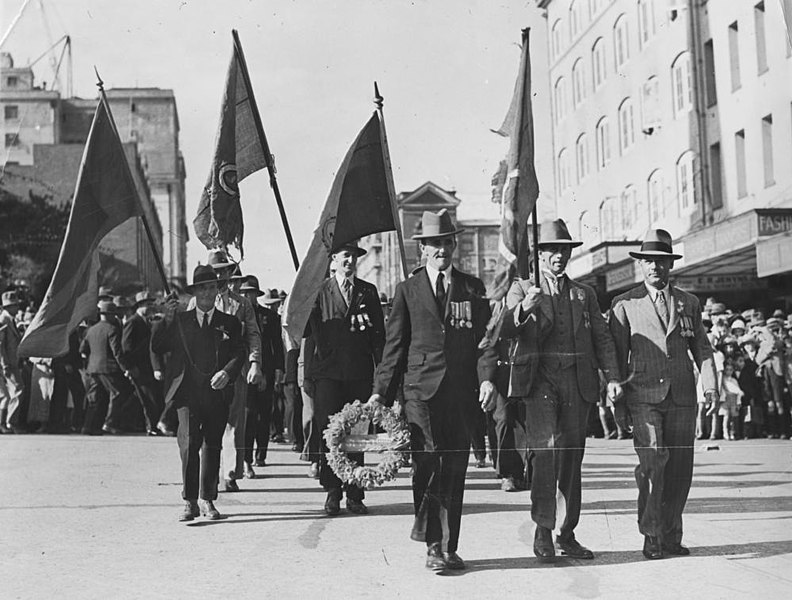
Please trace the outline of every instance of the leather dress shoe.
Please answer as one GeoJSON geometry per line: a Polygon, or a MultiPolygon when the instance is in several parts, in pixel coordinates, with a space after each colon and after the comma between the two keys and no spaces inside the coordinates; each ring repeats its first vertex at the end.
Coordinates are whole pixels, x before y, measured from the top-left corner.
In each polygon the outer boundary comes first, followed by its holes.
{"type": "Polygon", "coordinates": [[[240,490],[237,483],[234,479],[224,479],[224,492],[239,492],[240,490]]]}
{"type": "Polygon", "coordinates": [[[537,525],[536,528],[533,548],[535,556],[541,560],[547,562],[555,560],[555,547],[552,538],[552,532],[550,529],[537,525]]]}
{"type": "Polygon", "coordinates": [[[102,426],[102,431],[109,434],[114,435],[121,435],[123,432],[119,429],[110,425],[106,424],[102,426]]]}
{"type": "Polygon", "coordinates": [[[444,552],[443,557],[446,563],[448,569],[455,570],[464,570],[466,566],[462,558],[455,552],[444,552]]]}
{"type": "Polygon", "coordinates": [[[256,474],[249,462],[248,464],[246,461],[244,464],[243,474],[244,478],[249,479],[254,479],[256,478],[256,474]]]}
{"type": "Polygon", "coordinates": [[[559,536],[556,539],[556,544],[561,551],[562,555],[572,558],[583,559],[593,559],[594,555],[591,550],[583,546],[573,537],[567,540],[562,540],[559,536]]]}
{"type": "Polygon", "coordinates": [[[218,520],[222,517],[219,512],[215,507],[211,500],[201,500],[199,503],[201,515],[205,517],[209,520],[218,520]]]}
{"type": "Polygon", "coordinates": [[[476,459],[475,464],[474,463],[475,468],[485,468],[486,466],[486,460],[484,459],[476,459]]]}
{"type": "Polygon", "coordinates": [[[340,512],[340,508],[341,490],[337,489],[328,491],[328,492],[324,508],[325,513],[330,516],[337,516],[340,512]]]}
{"type": "Polygon", "coordinates": [[[152,437],[159,437],[162,435],[160,431],[156,429],[151,429],[147,430],[146,435],[152,437]]]}
{"type": "Polygon", "coordinates": [[[191,521],[196,517],[200,516],[200,511],[197,503],[191,500],[187,500],[181,513],[179,517],[179,521],[191,521]]]}
{"type": "Polygon", "coordinates": [[[659,538],[654,536],[645,536],[645,539],[642,554],[649,560],[655,560],[664,558],[663,550],[659,538]]]}
{"type": "Polygon", "coordinates": [[[255,467],[265,467],[266,465],[266,460],[264,459],[256,459],[253,463],[254,468],[255,467]]]}
{"type": "Polygon", "coordinates": [[[319,464],[317,463],[311,463],[310,467],[309,468],[309,477],[316,479],[319,477],[319,464]]]}
{"type": "Polygon", "coordinates": [[[365,505],[361,500],[354,500],[347,497],[346,503],[346,507],[349,512],[356,514],[363,515],[368,514],[368,509],[365,505]]]}
{"type": "Polygon", "coordinates": [[[425,566],[428,569],[435,572],[443,571],[448,566],[438,543],[432,543],[427,548],[427,554],[425,566]]]}
{"type": "Polygon", "coordinates": [[[665,554],[677,556],[690,556],[690,549],[680,543],[668,543],[670,544],[662,543],[662,549],[665,554]]]}
{"type": "Polygon", "coordinates": [[[163,421],[159,421],[156,426],[156,429],[163,435],[169,437],[175,437],[176,433],[170,429],[168,427],[163,421]]]}

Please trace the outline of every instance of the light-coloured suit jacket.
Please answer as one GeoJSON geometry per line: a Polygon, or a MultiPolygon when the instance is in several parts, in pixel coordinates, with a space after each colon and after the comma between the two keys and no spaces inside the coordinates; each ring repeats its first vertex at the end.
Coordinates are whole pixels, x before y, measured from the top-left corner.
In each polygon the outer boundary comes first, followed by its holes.
{"type": "Polygon", "coordinates": [[[674,403],[680,405],[694,405],[697,397],[694,363],[700,371],[704,390],[717,390],[712,348],[701,320],[701,307],[697,297],[672,286],[668,328],[664,329],[646,285],[642,284],[615,298],[612,303],[610,324],[622,373],[626,374],[627,380],[623,387],[627,403],[647,403],[654,404],[662,402],[670,392],[674,403]]]}
{"type": "Polygon", "coordinates": [[[11,314],[4,310],[0,310],[0,377],[4,368],[10,368],[14,370],[18,369],[18,347],[21,339],[21,335],[11,314]]]}

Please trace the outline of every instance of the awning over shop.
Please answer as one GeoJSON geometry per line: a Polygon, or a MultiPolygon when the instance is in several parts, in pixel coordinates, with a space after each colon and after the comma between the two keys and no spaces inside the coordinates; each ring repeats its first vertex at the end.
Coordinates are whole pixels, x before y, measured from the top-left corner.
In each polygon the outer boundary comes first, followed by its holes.
{"type": "Polygon", "coordinates": [[[776,235],[764,240],[760,240],[756,245],[756,264],[758,277],[766,277],[779,274],[792,272],[792,231],[785,231],[787,232],[776,235]]]}

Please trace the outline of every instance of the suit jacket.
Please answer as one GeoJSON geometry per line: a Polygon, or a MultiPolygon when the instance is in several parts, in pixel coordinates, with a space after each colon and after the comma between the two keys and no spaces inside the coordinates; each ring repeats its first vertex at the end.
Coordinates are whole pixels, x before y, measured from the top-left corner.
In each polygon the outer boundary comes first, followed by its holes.
{"type": "Polygon", "coordinates": [[[334,277],[329,277],[322,284],[308,322],[306,337],[313,337],[315,346],[314,356],[306,376],[315,379],[352,380],[371,379],[375,368],[381,359],[385,336],[384,320],[377,289],[374,285],[355,277],[349,307],[334,277]],[[367,315],[371,324],[361,331],[352,321],[358,315],[367,315]]]}
{"type": "Polygon", "coordinates": [[[101,320],[87,330],[80,347],[81,354],[87,357],[86,372],[90,374],[105,374],[120,373],[129,369],[129,365],[124,359],[121,342],[121,327],[118,322],[101,320]]]}
{"type": "Polygon", "coordinates": [[[123,324],[121,343],[123,357],[128,365],[133,376],[149,380],[153,379],[153,373],[150,350],[151,327],[145,318],[135,313],[123,324]]]}
{"type": "Polygon", "coordinates": [[[10,369],[17,370],[19,361],[18,358],[18,347],[22,336],[17,327],[13,316],[8,312],[4,310],[0,310],[0,377],[4,369],[10,369]]]}
{"type": "Polygon", "coordinates": [[[281,319],[277,311],[256,304],[255,307],[257,322],[261,333],[261,345],[262,367],[264,374],[270,379],[274,378],[275,369],[284,370],[284,345],[282,339],[281,319]]]}
{"type": "Polygon", "coordinates": [[[421,268],[410,278],[397,285],[387,327],[387,339],[374,384],[374,392],[382,395],[389,404],[394,400],[403,375],[404,400],[429,401],[437,392],[444,378],[460,396],[460,401],[475,401],[480,381],[494,381],[498,355],[493,347],[478,349],[491,314],[482,281],[453,268],[445,310],[441,315],[426,269],[421,268]],[[451,302],[470,302],[472,307],[472,328],[454,327],[451,322],[451,302]]]}
{"type": "MultiPolygon", "coordinates": [[[[595,403],[599,396],[599,370],[603,371],[608,381],[619,381],[621,377],[614,344],[607,324],[600,311],[595,292],[590,286],[575,281],[567,277],[566,289],[569,296],[574,331],[572,341],[580,397],[595,403]]],[[[545,278],[541,276],[540,284],[543,294],[539,307],[533,313],[521,314],[520,305],[529,288],[533,286],[533,280],[519,280],[514,282],[507,295],[507,311],[501,331],[501,336],[513,339],[509,388],[509,396],[527,396],[533,387],[542,355],[544,345],[553,332],[555,316],[549,284],[545,278]]]]}
{"type": "MultiPolygon", "coordinates": [[[[247,358],[248,362],[257,362],[261,365],[262,358],[261,347],[261,336],[253,305],[247,298],[240,295],[227,288],[218,293],[215,302],[215,308],[224,313],[238,318],[242,325],[243,338],[246,346],[247,358]]],[[[188,310],[195,309],[195,299],[193,296],[188,303],[188,310]]]]}
{"type": "Polygon", "coordinates": [[[645,284],[641,284],[615,298],[612,302],[610,328],[614,338],[618,360],[627,379],[624,390],[627,403],[661,403],[671,391],[674,404],[691,405],[696,404],[697,394],[693,362],[699,368],[704,391],[718,389],[712,349],[701,320],[701,307],[697,297],[672,286],[668,328],[664,328],[645,284]],[[692,353],[693,363],[687,353],[692,353]]]}
{"type": "MultiPolygon", "coordinates": [[[[175,314],[172,320],[165,319],[155,322],[152,333],[151,344],[152,351],[158,354],[170,353],[165,375],[165,406],[173,400],[177,406],[186,404],[189,399],[186,395],[187,387],[187,376],[196,376],[197,370],[192,362],[190,351],[198,342],[201,332],[195,309],[175,314]]],[[[222,391],[225,397],[233,393],[233,383],[239,374],[245,358],[245,348],[242,336],[242,325],[238,319],[215,309],[209,326],[215,337],[215,360],[211,375],[223,369],[228,374],[230,381],[222,391]]],[[[206,390],[208,394],[211,390],[207,382],[206,390]]]]}

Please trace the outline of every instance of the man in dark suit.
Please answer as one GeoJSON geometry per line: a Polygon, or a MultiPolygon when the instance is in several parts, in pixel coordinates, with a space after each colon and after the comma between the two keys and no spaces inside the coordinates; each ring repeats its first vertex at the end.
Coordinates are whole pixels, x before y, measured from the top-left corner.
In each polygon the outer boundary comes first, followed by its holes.
{"type": "Polygon", "coordinates": [[[241,324],[238,319],[215,308],[218,285],[218,276],[211,266],[199,265],[194,271],[193,284],[185,288],[188,293],[194,294],[195,308],[177,314],[178,300],[174,293],[166,301],[166,317],[154,326],[151,343],[152,351],[162,354],[170,353],[165,379],[166,401],[174,400],[178,416],[179,424],[177,436],[182,466],[184,508],[180,516],[180,521],[190,521],[201,514],[211,520],[219,519],[220,515],[213,503],[217,499],[221,449],[233,390],[233,382],[240,373],[245,355],[241,324]]]}
{"type": "Polygon", "coordinates": [[[699,370],[702,386],[708,401],[717,402],[717,381],[712,348],[702,323],[700,302],[696,297],[669,284],[669,276],[675,260],[682,256],[673,252],[671,235],[664,230],[659,229],[648,232],[639,252],[629,252],[638,261],[644,276],[644,283],[615,298],[612,303],[610,324],[621,369],[626,376],[624,400],[615,402],[615,417],[624,429],[632,425],[634,445],[639,461],[635,474],[638,490],[638,520],[640,532],[645,536],[643,553],[647,559],[659,559],[667,555],[689,555],[689,549],[682,545],[682,515],[692,480],[697,394],[693,362],[699,370]]]}
{"type": "MultiPolygon", "coordinates": [[[[384,343],[384,322],[377,289],[374,285],[355,277],[357,259],[366,252],[353,241],[333,248],[331,259],[336,272],[322,283],[305,333],[313,339],[315,348],[309,371],[304,375],[315,382],[314,423],[320,435],[328,425],[330,417],[355,400],[365,401],[370,395],[375,367],[379,363],[384,343]]],[[[328,465],[325,454],[328,450],[322,438],[319,471],[319,481],[327,493],[325,512],[330,516],[339,514],[342,488],[346,489],[346,509],[355,514],[365,514],[369,511],[363,502],[364,490],[358,486],[344,485],[328,465]]],[[[358,464],[363,465],[363,453],[351,453],[349,458],[358,464]]]]}
{"type": "Polygon", "coordinates": [[[573,532],[579,521],[581,505],[581,466],[584,454],[589,414],[599,399],[599,369],[604,371],[611,394],[621,394],[619,373],[613,340],[600,310],[594,289],[570,278],[564,273],[573,248],[582,244],[572,239],[563,220],[559,219],[540,224],[536,247],[540,260],[540,287],[533,287],[533,281],[515,281],[507,296],[507,310],[500,335],[517,341],[512,367],[515,384],[508,394],[522,397],[526,404],[526,427],[529,447],[534,454],[531,488],[531,514],[535,524],[534,553],[542,560],[552,560],[556,557],[552,534],[556,526],[557,491],[562,494],[566,515],[555,540],[563,555],[583,559],[594,559],[593,552],[577,541],[573,532]]]}
{"type": "Polygon", "coordinates": [[[121,343],[121,326],[116,317],[116,307],[112,300],[100,300],[98,304],[100,320],[88,329],[80,347],[81,355],[87,359],[86,373],[92,381],[87,390],[87,400],[88,406],[85,417],[84,428],[91,432],[96,432],[100,421],[105,419],[101,429],[104,433],[117,434],[122,433],[119,423],[134,390],[125,374],[130,369],[124,358],[121,343]],[[104,398],[108,401],[105,415],[104,398]]]}
{"type": "Polygon", "coordinates": [[[129,376],[142,407],[147,433],[150,437],[160,435],[157,425],[162,408],[157,395],[150,351],[151,328],[148,319],[153,307],[154,299],[148,292],[143,291],[136,294],[132,315],[123,323],[122,338],[122,351],[129,370],[129,376]]]}
{"type": "Polygon", "coordinates": [[[377,372],[370,402],[392,404],[403,377],[404,411],[410,427],[414,469],[412,482],[415,516],[412,539],[425,542],[427,546],[426,567],[431,570],[464,569],[466,565],[457,553],[461,522],[464,488],[471,438],[480,407],[478,401],[488,403],[494,395],[495,389],[493,382],[497,359],[492,349],[478,350],[491,314],[483,283],[478,279],[454,269],[451,265],[458,232],[446,210],[437,213],[423,212],[422,233],[413,237],[418,240],[426,265],[397,286],[387,327],[387,337],[382,361],[377,372]],[[477,363],[482,365],[477,378],[477,363]]]}

